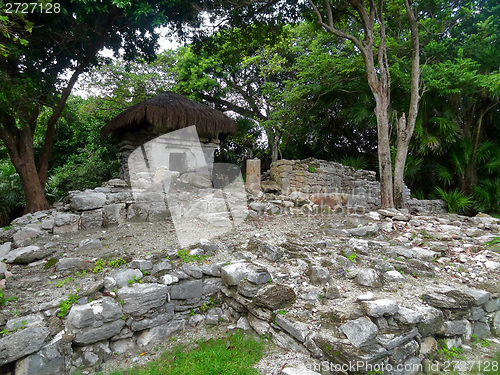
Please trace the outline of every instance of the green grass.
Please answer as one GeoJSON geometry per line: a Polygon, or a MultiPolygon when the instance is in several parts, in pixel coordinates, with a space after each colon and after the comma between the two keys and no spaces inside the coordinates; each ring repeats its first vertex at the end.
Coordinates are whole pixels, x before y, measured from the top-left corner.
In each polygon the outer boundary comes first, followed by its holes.
{"type": "Polygon", "coordinates": [[[500,375],[500,352],[496,352],[491,358],[486,358],[481,361],[481,370],[485,369],[485,366],[487,366],[487,371],[479,371],[478,367],[480,363],[476,362],[472,363],[472,361],[468,363],[467,368],[465,372],[452,370],[446,374],[453,375],[461,375],[465,374],[472,375],[476,374],[479,375],[500,375]]]}
{"type": "Polygon", "coordinates": [[[160,359],[142,366],[126,370],[116,370],[108,375],[213,375],[217,374],[232,375],[259,375],[259,371],[253,367],[263,355],[265,343],[262,339],[257,339],[253,336],[238,333],[217,339],[211,339],[207,341],[200,340],[190,345],[176,345],[172,351],[163,353],[160,359]]]}

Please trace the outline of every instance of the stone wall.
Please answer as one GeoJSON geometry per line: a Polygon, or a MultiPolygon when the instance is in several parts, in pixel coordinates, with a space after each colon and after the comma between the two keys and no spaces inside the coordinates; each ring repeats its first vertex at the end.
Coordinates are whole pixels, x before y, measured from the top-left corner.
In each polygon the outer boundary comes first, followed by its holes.
{"type": "MultiPolygon", "coordinates": [[[[287,195],[295,191],[311,194],[320,194],[333,196],[344,195],[348,197],[348,205],[370,208],[376,207],[380,205],[380,185],[376,180],[376,173],[372,171],[362,170],[355,170],[351,167],[345,166],[339,163],[310,158],[301,161],[295,160],[280,160],[271,164],[270,177],[278,184],[283,194],[287,195]]],[[[409,189],[405,189],[405,199],[409,201],[410,193],[409,189]]]]}

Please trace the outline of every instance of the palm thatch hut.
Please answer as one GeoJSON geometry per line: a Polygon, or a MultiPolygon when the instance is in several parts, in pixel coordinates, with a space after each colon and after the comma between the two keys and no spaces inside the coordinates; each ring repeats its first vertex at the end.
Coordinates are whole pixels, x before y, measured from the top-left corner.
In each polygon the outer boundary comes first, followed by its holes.
{"type": "MultiPolygon", "coordinates": [[[[237,129],[235,121],[221,112],[173,92],[165,92],[133,106],[122,112],[105,125],[101,130],[101,137],[111,134],[119,139],[122,165],[121,172],[121,178],[129,181],[128,159],[133,151],[159,136],[194,125],[199,139],[198,148],[200,142],[208,169],[212,169],[214,157],[214,152],[221,140],[236,133],[237,129]]],[[[181,142],[164,146],[162,150],[171,170],[185,169],[186,157],[190,145],[181,142]]],[[[196,165],[189,168],[195,169],[196,165]]]]}

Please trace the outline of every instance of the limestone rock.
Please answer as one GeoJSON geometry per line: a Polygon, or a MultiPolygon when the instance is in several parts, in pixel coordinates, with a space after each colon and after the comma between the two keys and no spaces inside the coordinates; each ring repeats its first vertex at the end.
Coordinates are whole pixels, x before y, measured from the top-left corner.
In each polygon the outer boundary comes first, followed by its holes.
{"type": "Polygon", "coordinates": [[[166,300],[169,287],[163,285],[150,283],[152,284],[133,284],[133,286],[125,287],[118,290],[118,298],[123,301],[123,311],[134,316],[140,316],[145,314],[154,308],[162,306],[166,300]]]}
{"type": "Polygon", "coordinates": [[[380,299],[382,300],[368,301],[361,302],[368,315],[374,317],[391,316],[395,314],[399,311],[399,307],[396,302],[388,299],[380,299]]]}
{"type": "Polygon", "coordinates": [[[373,269],[369,268],[360,269],[357,275],[357,280],[358,284],[365,286],[372,287],[381,287],[382,285],[380,274],[380,273],[373,269]]]}
{"type": "Polygon", "coordinates": [[[186,281],[182,281],[178,283],[173,285],[170,290],[170,295],[172,299],[184,299],[201,298],[203,293],[203,282],[200,278],[199,280],[186,281]]]}
{"type": "Polygon", "coordinates": [[[49,248],[50,249],[41,248],[37,246],[26,246],[28,247],[23,247],[12,250],[6,255],[5,260],[6,263],[18,263],[25,264],[30,263],[37,260],[42,259],[54,252],[54,250],[49,248]]]}
{"type": "Polygon", "coordinates": [[[273,310],[281,309],[290,305],[293,303],[296,297],[295,293],[292,288],[284,285],[275,284],[271,284],[266,286],[259,290],[253,301],[256,305],[264,307],[273,310]]]}
{"type": "Polygon", "coordinates": [[[33,353],[39,351],[50,332],[49,328],[43,327],[30,327],[0,339],[0,366],[14,361],[25,356],[33,353]]]}
{"type": "Polygon", "coordinates": [[[248,276],[249,270],[245,263],[234,263],[221,268],[221,277],[223,282],[230,286],[233,285],[238,285],[238,283],[248,276]]]}
{"type": "Polygon", "coordinates": [[[340,326],[340,330],[344,333],[350,342],[357,348],[359,348],[373,344],[377,335],[379,331],[377,327],[369,318],[365,317],[361,317],[359,318],[348,322],[340,326]]]}

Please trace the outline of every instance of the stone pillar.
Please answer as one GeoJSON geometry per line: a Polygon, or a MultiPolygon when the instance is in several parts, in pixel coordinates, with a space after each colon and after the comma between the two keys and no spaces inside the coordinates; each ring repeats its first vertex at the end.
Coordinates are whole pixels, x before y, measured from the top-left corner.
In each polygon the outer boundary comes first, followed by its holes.
{"type": "Polygon", "coordinates": [[[260,171],[261,163],[260,159],[248,159],[246,162],[246,187],[248,191],[253,192],[259,192],[261,189],[260,171]]]}

